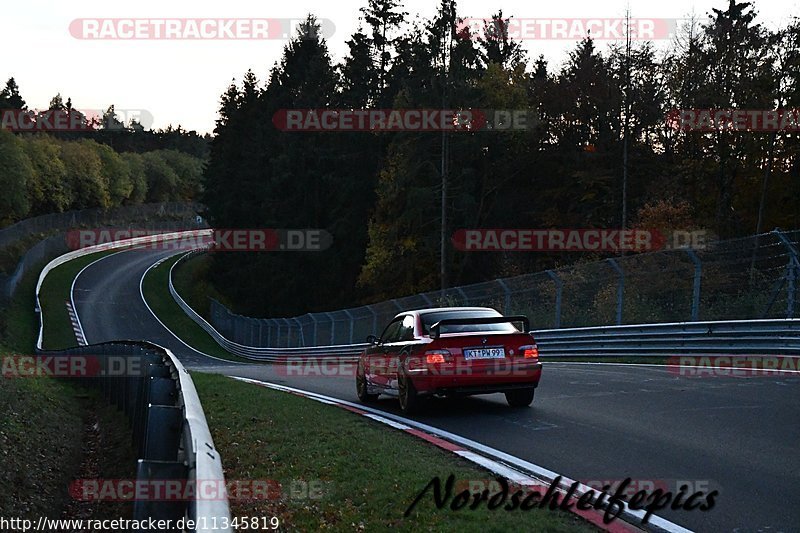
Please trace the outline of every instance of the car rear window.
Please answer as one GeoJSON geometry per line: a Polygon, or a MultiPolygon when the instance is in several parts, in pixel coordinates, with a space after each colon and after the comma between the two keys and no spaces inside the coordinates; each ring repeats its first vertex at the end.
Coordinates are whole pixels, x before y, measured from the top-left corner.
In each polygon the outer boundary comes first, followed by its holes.
{"type": "MultiPolygon", "coordinates": [[[[421,315],[421,318],[424,334],[429,335],[431,326],[439,321],[448,319],[467,318],[499,317],[503,316],[498,312],[475,310],[477,311],[445,311],[428,313],[421,315]]],[[[482,324],[446,325],[440,328],[440,333],[455,333],[486,332],[515,333],[521,331],[511,323],[486,324],[482,324]]]]}

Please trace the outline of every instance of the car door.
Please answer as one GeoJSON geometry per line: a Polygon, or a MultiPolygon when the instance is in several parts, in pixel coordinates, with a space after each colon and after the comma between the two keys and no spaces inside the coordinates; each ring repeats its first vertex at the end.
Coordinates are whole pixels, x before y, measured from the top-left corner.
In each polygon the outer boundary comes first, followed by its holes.
{"type": "Polygon", "coordinates": [[[370,347],[367,351],[367,358],[365,372],[368,381],[373,385],[381,387],[388,387],[390,381],[389,376],[387,346],[391,345],[399,339],[400,329],[402,322],[402,317],[395,317],[384,330],[375,346],[370,347]]]}
{"type": "Polygon", "coordinates": [[[387,367],[387,374],[386,378],[388,387],[393,389],[397,389],[397,375],[401,357],[409,351],[411,345],[415,342],[415,326],[416,320],[414,315],[409,314],[398,317],[400,324],[393,341],[385,343],[385,356],[387,367]]]}

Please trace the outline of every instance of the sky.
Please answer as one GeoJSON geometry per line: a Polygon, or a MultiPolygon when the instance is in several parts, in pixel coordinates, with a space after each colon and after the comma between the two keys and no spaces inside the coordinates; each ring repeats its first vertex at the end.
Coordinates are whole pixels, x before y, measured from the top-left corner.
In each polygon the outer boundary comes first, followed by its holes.
{"type": "MultiPolygon", "coordinates": [[[[282,33],[273,36],[275,24],[270,21],[269,34],[275,38],[243,40],[219,39],[83,39],[81,28],[92,32],[92,23],[72,22],[78,19],[207,19],[301,19],[311,12],[333,30],[327,41],[335,63],[347,54],[346,42],[362,23],[360,10],[367,0],[296,0],[292,2],[256,2],[244,0],[211,1],[207,0],[138,0],[134,2],[89,0],[55,1],[30,0],[5,4],[0,43],[0,83],[14,76],[30,109],[44,109],[56,93],[72,98],[74,107],[83,110],[103,110],[113,103],[122,117],[142,117],[155,128],[177,125],[203,133],[213,131],[220,97],[233,78],[240,80],[249,68],[263,81],[279,58],[286,43],[282,33]]],[[[487,18],[497,10],[533,25],[547,19],[568,20],[623,18],[628,8],[633,18],[658,19],[685,19],[693,15],[703,21],[711,8],[725,8],[728,0],[675,0],[654,2],[643,0],[562,0],[545,2],[538,0],[460,0],[457,13],[463,17],[487,18]]],[[[578,40],[538,37],[520,41],[532,60],[542,54],[558,69],[578,40]]],[[[761,24],[773,29],[785,26],[792,16],[800,16],[800,0],[754,0],[761,24]]],[[[430,19],[435,13],[438,1],[408,0],[401,3],[409,21],[418,15],[430,19]]],[[[602,51],[614,40],[597,40],[602,51]]],[[[654,41],[660,47],[669,46],[669,38],[654,41]]],[[[128,28],[117,22],[113,29],[122,31],[128,28]]]]}

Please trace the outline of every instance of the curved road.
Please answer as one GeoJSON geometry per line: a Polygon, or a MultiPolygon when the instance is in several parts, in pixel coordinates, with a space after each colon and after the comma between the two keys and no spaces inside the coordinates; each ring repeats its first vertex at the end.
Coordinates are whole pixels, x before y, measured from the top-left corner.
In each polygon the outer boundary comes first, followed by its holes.
{"type": "MultiPolygon", "coordinates": [[[[657,515],[696,531],[779,532],[800,531],[800,457],[797,450],[800,443],[800,377],[684,378],[658,367],[605,364],[547,363],[532,409],[508,409],[502,394],[455,400],[432,400],[416,420],[453,432],[578,480],[606,482],[630,477],[641,481],[641,488],[664,487],[676,492],[677,482],[692,482],[698,490],[719,490],[716,506],[708,512],[660,510],[657,515]]],[[[89,343],[121,339],[146,339],[170,348],[189,369],[253,378],[286,385],[356,402],[353,377],[290,376],[283,365],[235,364],[207,357],[181,343],[153,317],[140,297],[139,282],[147,267],[176,251],[130,250],[105,257],[86,268],[76,280],[74,294],[76,307],[89,343]]],[[[396,400],[389,398],[375,404],[381,409],[399,414],[396,400]]]]}

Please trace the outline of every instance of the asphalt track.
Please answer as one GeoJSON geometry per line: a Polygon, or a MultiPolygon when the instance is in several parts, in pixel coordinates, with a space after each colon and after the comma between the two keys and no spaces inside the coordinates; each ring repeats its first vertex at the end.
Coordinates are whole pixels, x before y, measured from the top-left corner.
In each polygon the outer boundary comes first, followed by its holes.
{"type": "MultiPolygon", "coordinates": [[[[629,477],[641,481],[641,488],[665,486],[675,492],[678,481],[691,482],[700,490],[719,490],[714,509],[706,512],[663,509],[656,514],[695,531],[778,532],[800,531],[800,376],[690,378],[678,376],[664,368],[609,364],[547,363],[532,409],[509,409],[502,395],[429,401],[417,420],[469,438],[581,481],[614,481],[629,477]]],[[[291,372],[283,365],[233,364],[207,357],[181,343],[154,318],[140,297],[139,284],[144,271],[157,260],[172,255],[175,251],[131,250],[111,255],[87,267],[76,280],[73,295],[88,343],[125,339],[149,340],[170,348],[189,369],[247,377],[299,388],[357,402],[352,376],[320,376],[314,367],[291,372]]],[[[399,414],[396,398],[379,399],[377,408],[399,414]]]]}

